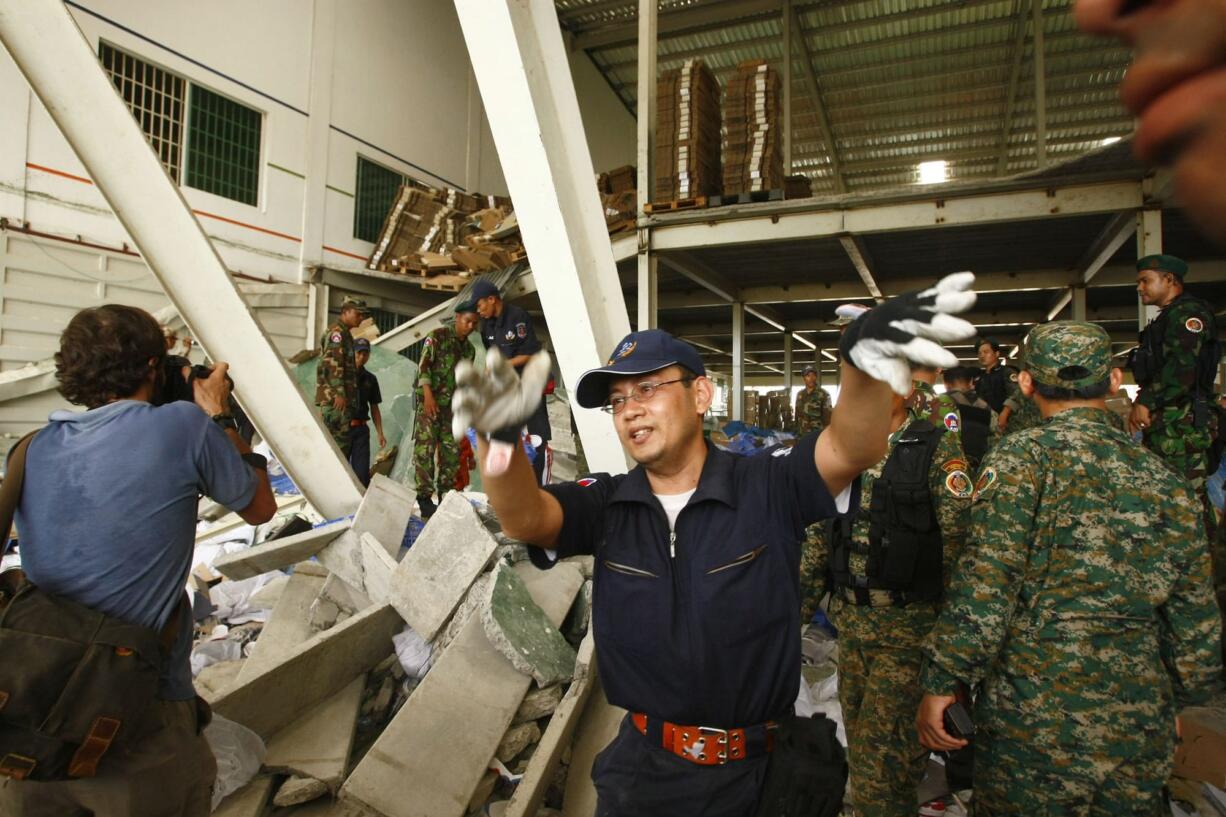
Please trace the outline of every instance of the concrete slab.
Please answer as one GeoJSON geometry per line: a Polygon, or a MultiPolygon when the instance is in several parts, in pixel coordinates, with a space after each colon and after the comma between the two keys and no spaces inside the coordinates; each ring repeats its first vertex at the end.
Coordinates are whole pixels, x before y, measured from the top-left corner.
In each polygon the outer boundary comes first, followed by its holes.
{"type": "Polygon", "coordinates": [[[309,617],[311,627],[317,631],[325,630],[349,618],[370,606],[372,602],[366,595],[354,589],[336,575],[329,573],[316,599],[311,605],[309,617]]]}
{"type": "Polygon", "coordinates": [[[535,817],[560,764],[566,749],[571,746],[579,721],[583,717],[588,700],[599,685],[595,659],[594,641],[590,633],[580,645],[574,680],[558,705],[507,807],[506,817],[535,817]]]}
{"type": "Polygon", "coordinates": [[[213,812],[213,817],[261,817],[266,813],[275,783],[275,778],[269,775],[262,775],[256,777],[246,785],[226,797],[213,812]]]}
{"type": "Polygon", "coordinates": [[[608,703],[597,679],[594,689],[590,695],[576,731],[563,801],[563,817],[595,817],[597,804],[596,790],[591,780],[591,771],[596,755],[610,743],[617,733],[626,711],[608,703]]]}
{"type": "Polygon", "coordinates": [[[289,807],[309,802],[320,798],[328,794],[328,789],[323,783],[312,778],[302,777],[290,777],[281,786],[274,797],[273,804],[278,807],[289,807]]]}
{"type": "Polygon", "coordinates": [[[511,727],[504,736],[496,749],[495,756],[503,763],[509,763],[528,746],[537,742],[541,739],[541,729],[533,720],[511,727]]]}
{"type": "Polygon", "coordinates": [[[363,672],[340,692],[312,708],[269,740],[263,769],[273,773],[298,775],[314,778],[326,784],[333,794],[338,790],[347,772],[366,678],[363,672]]]}
{"type": "Polygon", "coordinates": [[[286,658],[303,642],[314,634],[309,622],[309,609],[322,588],[325,579],[317,565],[307,562],[299,565],[288,581],[236,679],[240,684],[276,665],[286,658]]]}
{"type": "Polygon", "coordinates": [[[280,730],[297,720],[309,708],[333,695],[388,656],[392,650],[392,634],[404,626],[393,607],[374,606],[329,630],[317,634],[304,642],[283,662],[226,691],[213,702],[213,708],[219,714],[244,725],[256,732],[266,741],[280,730]]]}
{"type": "Polygon", "coordinates": [[[376,594],[386,599],[396,564],[394,557],[388,553],[387,546],[368,532],[360,532],[355,528],[343,533],[316,555],[322,565],[355,590],[377,602],[376,594]]]}
{"type": "Polygon", "coordinates": [[[377,474],[373,478],[354,517],[353,528],[357,534],[369,533],[387,549],[388,554],[394,558],[399,552],[415,501],[415,496],[411,490],[386,476],[377,474]]]}
{"type": "Polygon", "coordinates": [[[517,670],[534,678],[540,687],[568,681],[573,677],[576,654],[556,627],[547,618],[541,608],[534,603],[523,582],[512,568],[500,563],[495,569],[488,602],[482,611],[482,621],[486,635],[492,645],[508,659],[517,670]]]}
{"type": "Polygon", "coordinates": [[[253,577],[269,571],[281,569],[310,558],[326,547],[333,540],[351,528],[349,520],[341,520],[301,534],[276,540],[218,558],[212,568],[233,581],[253,577]]]}
{"type": "Polygon", "coordinates": [[[513,724],[517,725],[532,720],[537,720],[553,713],[557,708],[563,696],[564,688],[560,684],[541,688],[533,689],[528,692],[516,713],[513,724]]]}
{"type": "MultiPolygon", "coordinates": [[[[343,785],[341,799],[356,801],[389,817],[462,817],[532,680],[518,671],[488,643],[480,617],[474,614],[343,785]]],[[[564,565],[542,572],[525,563],[515,568],[531,596],[555,628],[562,621],[583,581],[578,569],[564,565]]]]}
{"type": "Polygon", "coordinates": [[[204,667],[194,680],[194,687],[197,693],[210,703],[230,688],[235,685],[237,678],[246,662],[246,658],[241,660],[221,662],[204,667]]]}
{"type": "Polygon", "coordinates": [[[489,587],[492,582],[492,573],[484,573],[475,580],[462,601],[451,618],[431,643],[435,653],[440,654],[458,635],[468,621],[474,614],[479,616],[489,592],[489,587]]]}
{"type": "Polygon", "coordinates": [[[432,640],[463,598],[465,593],[484,569],[497,545],[469,502],[457,491],[446,495],[411,549],[396,568],[390,593],[390,602],[410,625],[427,641],[432,640]]]}

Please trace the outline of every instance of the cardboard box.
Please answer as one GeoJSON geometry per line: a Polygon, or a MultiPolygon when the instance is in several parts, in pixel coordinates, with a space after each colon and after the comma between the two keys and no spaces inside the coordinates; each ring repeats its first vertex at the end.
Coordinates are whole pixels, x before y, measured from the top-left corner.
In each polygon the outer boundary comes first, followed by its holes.
{"type": "Polygon", "coordinates": [[[1174,775],[1211,784],[1220,788],[1226,788],[1226,712],[1216,709],[1196,707],[1184,710],[1180,716],[1182,728],[1182,741],[1176,746],[1174,762],[1174,775]]]}

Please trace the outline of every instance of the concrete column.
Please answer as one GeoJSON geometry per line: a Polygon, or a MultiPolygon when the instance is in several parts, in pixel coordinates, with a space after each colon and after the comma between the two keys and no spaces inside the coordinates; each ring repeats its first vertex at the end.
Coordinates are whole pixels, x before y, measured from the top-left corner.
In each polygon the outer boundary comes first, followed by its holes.
{"type": "Polygon", "coordinates": [[[97,61],[94,52],[60,0],[30,0],[0,4],[0,39],[67,140],[190,329],[212,359],[229,362],[241,404],[310,503],[328,518],[353,513],[362,498],[357,481],[312,407],[307,404],[282,359],[248,309],[226,267],[97,61]]]}
{"type": "MultiPolygon", "coordinates": [[[[594,171],[556,12],[551,0],[454,0],[459,19],[533,271],[537,289],[568,393],[573,394],[579,374],[604,362],[630,326],[596,187],[594,171]]],[[[575,418],[592,471],[624,472],[628,464],[608,414],[575,407],[575,418]]]]}
{"type": "Polygon", "coordinates": [[[1036,119],[1036,158],[1038,168],[1044,168],[1047,164],[1047,140],[1045,66],[1045,36],[1043,18],[1043,0],[1033,0],[1032,5],[1036,119]]]}
{"type": "Polygon", "coordinates": [[[328,172],[335,33],[336,0],[314,0],[314,10],[311,30],[309,104],[307,127],[306,162],[303,199],[302,236],[299,281],[304,282],[310,279],[310,269],[322,264],[325,223],[326,189],[328,172]]]}
{"type": "MultiPolygon", "coordinates": [[[[637,211],[640,218],[644,217],[646,205],[654,195],[655,157],[654,153],[657,115],[657,0],[639,0],[638,29],[637,106],[637,211]]],[[[637,327],[639,331],[657,327],[657,305],[658,263],[650,249],[650,228],[642,227],[639,231],[639,250],[637,260],[637,327]]]]}
{"type": "MultiPolygon", "coordinates": [[[[1163,253],[1162,224],[1162,215],[1161,210],[1141,210],[1137,214],[1137,227],[1136,234],[1138,259],[1153,254],[1159,254],[1163,253]]],[[[1159,310],[1153,306],[1147,306],[1141,303],[1138,295],[1138,325],[1141,330],[1157,315],[1159,310]]]]}
{"type": "Polygon", "coordinates": [[[1076,321],[1086,321],[1086,287],[1082,286],[1076,286],[1071,288],[1072,302],[1072,319],[1076,321]]]}
{"type": "Polygon", "coordinates": [[[744,304],[738,301],[731,304],[732,310],[732,392],[730,400],[730,420],[743,420],[744,392],[744,347],[745,343],[744,304]]]}
{"type": "Polygon", "coordinates": [[[793,335],[789,332],[784,332],[783,340],[784,344],[784,388],[790,392],[793,387],[794,380],[793,363],[793,335]]]}
{"type": "Polygon", "coordinates": [[[468,125],[465,158],[465,185],[468,192],[480,189],[481,159],[484,123],[484,114],[481,104],[481,97],[476,78],[471,69],[468,74],[467,95],[467,119],[468,125]]]}

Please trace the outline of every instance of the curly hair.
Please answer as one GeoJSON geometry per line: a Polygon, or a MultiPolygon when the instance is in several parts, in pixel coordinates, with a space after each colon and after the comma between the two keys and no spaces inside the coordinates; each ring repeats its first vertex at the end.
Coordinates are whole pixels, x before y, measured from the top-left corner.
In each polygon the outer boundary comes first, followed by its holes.
{"type": "Polygon", "coordinates": [[[155,372],[161,371],[166,353],[166,345],[161,327],[149,313],[137,308],[114,303],[83,310],[73,317],[61,335],[60,349],[54,356],[60,393],[72,403],[92,409],[132,395],[148,380],[153,358],[155,372]]]}

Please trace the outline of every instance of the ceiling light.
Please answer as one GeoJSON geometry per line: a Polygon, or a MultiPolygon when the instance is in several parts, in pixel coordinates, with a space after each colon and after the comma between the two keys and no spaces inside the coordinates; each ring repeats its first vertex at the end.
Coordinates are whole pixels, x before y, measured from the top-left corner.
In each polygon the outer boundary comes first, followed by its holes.
{"type": "Polygon", "coordinates": [[[1117,143],[1121,141],[1122,137],[1118,136],[1103,138],[1099,143],[1100,146],[1106,146],[1117,143]]]}
{"type": "Polygon", "coordinates": [[[941,183],[947,180],[948,175],[947,170],[947,162],[944,160],[923,162],[918,165],[919,179],[919,184],[932,184],[941,183]]]}

